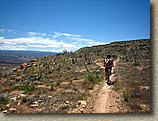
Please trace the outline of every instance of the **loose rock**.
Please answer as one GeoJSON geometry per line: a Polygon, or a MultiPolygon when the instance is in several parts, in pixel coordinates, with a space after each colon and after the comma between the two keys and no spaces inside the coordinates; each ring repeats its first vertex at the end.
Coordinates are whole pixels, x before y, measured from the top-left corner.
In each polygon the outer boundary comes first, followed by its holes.
{"type": "Polygon", "coordinates": [[[71,103],[69,101],[65,101],[66,105],[67,104],[71,103]]]}
{"type": "Polygon", "coordinates": [[[9,111],[16,111],[16,108],[10,108],[9,111]]]}

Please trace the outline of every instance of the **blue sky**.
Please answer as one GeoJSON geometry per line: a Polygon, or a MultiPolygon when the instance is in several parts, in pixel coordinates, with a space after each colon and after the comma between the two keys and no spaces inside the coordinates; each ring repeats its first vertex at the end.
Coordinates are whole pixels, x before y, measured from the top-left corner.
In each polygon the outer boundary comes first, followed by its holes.
{"type": "Polygon", "coordinates": [[[0,50],[24,50],[51,51],[60,52],[65,49],[69,50],[74,51],[82,47],[109,43],[114,41],[118,41],[150,38],[150,0],[83,0],[69,0],[65,1],[61,0],[22,0],[23,1],[17,0],[0,0],[0,50]]]}

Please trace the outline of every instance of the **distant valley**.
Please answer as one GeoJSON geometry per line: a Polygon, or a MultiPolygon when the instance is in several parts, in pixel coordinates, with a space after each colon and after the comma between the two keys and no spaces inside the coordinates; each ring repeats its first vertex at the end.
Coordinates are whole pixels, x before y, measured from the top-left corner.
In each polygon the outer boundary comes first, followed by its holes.
{"type": "Polygon", "coordinates": [[[49,52],[33,51],[29,51],[13,50],[0,50],[0,73],[6,73],[12,71],[12,69],[22,64],[23,63],[28,63],[30,60],[39,58],[45,56],[54,55],[58,53],[56,52],[49,52]]]}
{"type": "Polygon", "coordinates": [[[12,50],[0,50],[0,64],[21,64],[25,62],[27,63],[28,62],[32,59],[35,59],[45,56],[58,54],[55,52],[49,52],[33,51],[22,51],[18,50],[20,51],[12,50]]]}

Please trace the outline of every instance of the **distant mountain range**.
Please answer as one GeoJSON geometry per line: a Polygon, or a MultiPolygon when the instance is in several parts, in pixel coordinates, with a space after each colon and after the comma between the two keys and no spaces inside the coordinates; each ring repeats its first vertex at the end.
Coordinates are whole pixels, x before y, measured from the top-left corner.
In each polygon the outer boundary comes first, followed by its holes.
{"type": "Polygon", "coordinates": [[[45,56],[59,54],[56,52],[49,52],[33,51],[29,51],[13,50],[0,50],[0,64],[21,64],[25,62],[27,63],[28,62],[32,59],[35,59],[45,56]]]}

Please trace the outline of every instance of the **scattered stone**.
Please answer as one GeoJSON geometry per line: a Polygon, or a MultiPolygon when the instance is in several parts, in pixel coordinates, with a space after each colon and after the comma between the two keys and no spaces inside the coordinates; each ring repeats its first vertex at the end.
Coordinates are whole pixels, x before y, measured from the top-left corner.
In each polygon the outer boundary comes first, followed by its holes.
{"type": "Polygon", "coordinates": [[[24,94],[19,95],[22,97],[26,97],[26,95],[24,94]]]}
{"type": "Polygon", "coordinates": [[[80,112],[83,113],[83,109],[80,109],[80,112]]]}
{"type": "Polygon", "coordinates": [[[9,98],[11,99],[8,100],[11,100],[15,102],[16,100],[17,102],[17,95],[15,95],[9,98]]]}
{"type": "Polygon", "coordinates": [[[26,67],[27,65],[27,63],[23,63],[23,65],[22,63],[20,69],[22,69],[26,67]]]}
{"type": "Polygon", "coordinates": [[[71,103],[69,101],[65,101],[66,105],[67,104],[71,103]]]}
{"type": "Polygon", "coordinates": [[[11,104],[7,104],[6,107],[10,107],[11,104]]]}
{"type": "Polygon", "coordinates": [[[4,110],[3,113],[7,113],[7,110],[4,110]]]}
{"type": "Polygon", "coordinates": [[[22,101],[20,100],[17,105],[20,105],[22,101]]]}
{"type": "Polygon", "coordinates": [[[36,104],[32,104],[34,105],[31,105],[31,107],[38,107],[40,105],[36,104]]]}
{"type": "Polygon", "coordinates": [[[47,97],[52,98],[52,96],[49,96],[47,97]]]}
{"type": "Polygon", "coordinates": [[[16,108],[10,108],[9,111],[16,111],[16,108]]]}
{"type": "Polygon", "coordinates": [[[90,109],[94,108],[92,107],[94,106],[90,106],[90,109]]]}
{"type": "Polygon", "coordinates": [[[18,68],[14,68],[13,71],[16,71],[17,69],[18,68]]]}
{"type": "Polygon", "coordinates": [[[82,105],[86,105],[87,104],[86,101],[82,100],[79,100],[78,103],[80,102],[82,105]]]}
{"type": "Polygon", "coordinates": [[[109,107],[112,107],[112,105],[109,105],[109,107]]]}
{"type": "Polygon", "coordinates": [[[43,102],[43,100],[38,100],[38,104],[39,103],[43,102]]]}
{"type": "Polygon", "coordinates": [[[43,105],[45,103],[43,102],[40,104],[43,105]]]}
{"type": "Polygon", "coordinates": [[[31,103],[35,104],[39,104],[38,103],[37,101],[35,101],[31,103]]]}
{"type": "Polygon", "coordinates": [[[84,106],[83,104],[83,108],[86,108],[85,104],[84,106]]]}

